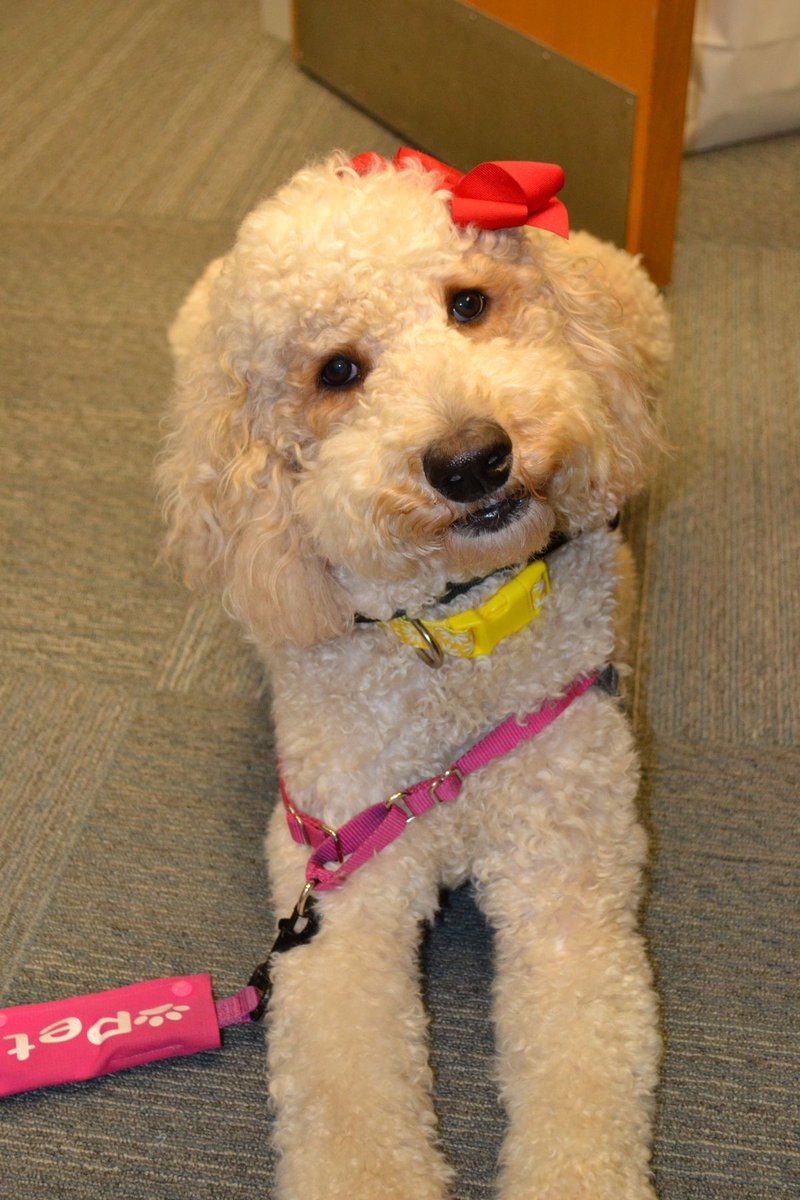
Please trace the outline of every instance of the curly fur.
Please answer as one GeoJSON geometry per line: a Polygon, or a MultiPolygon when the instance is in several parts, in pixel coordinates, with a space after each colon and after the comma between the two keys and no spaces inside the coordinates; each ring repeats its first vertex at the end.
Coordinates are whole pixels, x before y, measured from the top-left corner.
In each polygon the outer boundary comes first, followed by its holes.
{"type": "MultiPolygon", "coordinates": [[[[437,770],[509,712],[523,713],[620,652],[631,592],[630,561],[606,522],[643,483],[657,437],[653,411],[670,350],[662,301],[633,259],[583,233],[567,241],[523,229],[488,232],[454,226],[438,177],[415,167],[358,174],[338,155],[301,173],[245,220],[231,254],[209,266],[171,329],[177,380],[172,422],[160,468],[169,528],[166,550],[182,564],[188,583],[216,588],[271,670],[278,744],[288,785],[298,805],[335,826],[359,809],[437,770]],[[575,536],[549,559],[554,587],[543,616],[484,658],[448,661],[433,673],[383,625],[354,626],[356,612],[382,620],[398,609],[434,616],[474,606],[496,589],[503,573],[544,547],[555,530],[575,536]],[[434,489],[424,470],[426,450],[489,419],[507,433],[514,452],[506,492],[527,499],[515,520],[472,537],[462,520],[481,504],[456,502],[434,489]],[[449,313],[449,297],[463,288],[482,288],[490,302],[480,321],[458,325],[449,313]],[[358,360],[361,375],[350,387],[322,387],[321,365],[342,352],[358,360]],[[443,609],[435,602],[447,584],[501,571],[443,609]]],[[[439,888],[470,880],[497,934],[496,1016],[500,1086],[510,1119],[499,1188],[508,1200],[641,1200],[652,1195],[647,1157],[658,1039],[649,970],[635,926],[644,843],[635,817],[636,759],[626,722],[613,700],[591,692],[538,738],[469,780],[457,802],[429,814],[336,893],[319,897],[323,928],[313,942],[280,958],[270,1013],[270,1086],[276,1102],[281,1200],[445,1198],[452,1175],[437,1146],[416,954],[420,923],[434,916],[439,888]]],[[[301,888],[305,858],[276,812],[267,841],[271,880],[278,909],[290,908],[301,888]]]]}

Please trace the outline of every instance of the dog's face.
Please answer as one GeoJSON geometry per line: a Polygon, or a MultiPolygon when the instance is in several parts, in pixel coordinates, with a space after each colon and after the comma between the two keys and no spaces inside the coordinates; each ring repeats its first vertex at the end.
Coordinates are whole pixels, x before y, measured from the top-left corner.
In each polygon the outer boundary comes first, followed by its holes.
{"type": "Polygon", "coordinates": [[[188,304],[174,334],[178,356],[178,418],[161,475],[171,493],[172,534],[193,574],[215,566],[232,607],[261,643],[285,637],[308,643],[343,629],[367,596],[384,609],[427,599],[442,584],[518,562],[544,546],[555,529],[572,532],[606,522],[640,483],[652,427],[647,407],[664,329],[631,330],[663,318],[653,289],[633,270],[615,265],[607,283],[554,235],[457,228],[437,177],[420,169],[378,169],[361,176],[337,158],[301,174],[245,221],[233,252],[188,304]]]}

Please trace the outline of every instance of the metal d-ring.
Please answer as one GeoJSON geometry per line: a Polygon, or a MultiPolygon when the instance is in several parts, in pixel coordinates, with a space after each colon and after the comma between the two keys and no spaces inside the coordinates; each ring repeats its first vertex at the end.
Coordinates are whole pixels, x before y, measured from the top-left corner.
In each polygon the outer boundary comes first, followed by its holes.
{"type": "Polygon", "coordinates": [[[307,906],[313,897],[313,892],[318,883],[315,879],[307,881],[296,904],[293,915],[298,919],[308,918],[306,911],[307,906]]]}
{"type": "Polygon", "coordinates": [[[434,669],[440,668],[444,661],[444,654],[438,643],[424,623],[420,619],[406,618],[422,638],[426,647],[415,647],[416,653],[428,666],[434,669]]]}

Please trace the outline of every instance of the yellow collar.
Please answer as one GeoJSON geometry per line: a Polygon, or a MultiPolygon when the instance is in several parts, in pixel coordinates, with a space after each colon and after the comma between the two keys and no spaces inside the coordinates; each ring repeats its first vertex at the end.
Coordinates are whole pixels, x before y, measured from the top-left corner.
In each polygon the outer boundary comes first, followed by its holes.
{"type": "Polygon", "coordinates": [[[423,621],[402,616],[393,617],[387,624],[403,642],[414,647],[426,663],[434,668],[442,665],[444,654],[470,658],[489,654],[500,641],[525,627],[538,615],[550,590],[550,581],[546,562],[542,559],[531,563],[503,585],[482,605],[443,619],[423,621]]]}

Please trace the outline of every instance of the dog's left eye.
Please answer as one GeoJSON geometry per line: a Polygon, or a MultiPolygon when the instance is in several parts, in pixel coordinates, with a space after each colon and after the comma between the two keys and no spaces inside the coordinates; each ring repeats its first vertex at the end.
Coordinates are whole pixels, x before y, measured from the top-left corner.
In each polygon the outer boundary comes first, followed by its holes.
{"type": "Polygon", "coordinates": [[[454,293],[450,299],[450,313],[457,322],[464,323],[475,321],[483,315],[488,305],[488,298],[485,293],[477,289],[466,289],[454,293]]]}
{"type": "Polygon", "coordinates": [[[361,366],[357,361],[345,355],[336,355],[325,363],[322,367],[319,374],[320,383],[327,388],[342,388],[357,382],[361,377],[361,366]]]}

